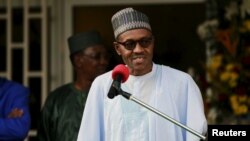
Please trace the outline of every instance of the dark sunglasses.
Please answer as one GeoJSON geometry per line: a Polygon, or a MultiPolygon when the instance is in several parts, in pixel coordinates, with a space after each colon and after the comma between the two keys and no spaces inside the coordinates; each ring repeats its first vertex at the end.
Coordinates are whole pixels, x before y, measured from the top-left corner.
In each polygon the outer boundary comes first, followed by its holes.
{"type": "Polygon", "coordinates": [[[144,48],[147,48],[152,42],[154,38],[153,37],[153,36],[149,37],[143,38],[139,40],[129,40],[124,42],[120,42],[116,41],[115,43],[121,44],[122,45],[128,50],[133,50],[136,46],[138,42],[140,46],[144,48]]]}

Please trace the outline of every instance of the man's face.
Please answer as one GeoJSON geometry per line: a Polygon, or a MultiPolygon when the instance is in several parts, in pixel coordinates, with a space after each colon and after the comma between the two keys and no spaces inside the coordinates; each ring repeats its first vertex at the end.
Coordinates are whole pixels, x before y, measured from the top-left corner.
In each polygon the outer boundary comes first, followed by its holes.
{"type": "Polygon", "coordinates": [[[82,64],[80,68],[82,70],[80,70],[82,74],[88,76],[86,77],[90,77],[90,79],[94,78],[99,75],[104,73],[106,70],[108,66],[109,62],[109,56],[107,50],[101,45],[95,45],[90,47],[89,47],[84,50],[81,55],[80,63],[82,64]]]}
{"type": "Polygon", "coordinates": [[[143,29],[135,29],[124,32],[120,35],[119,36],[117,40],[114,44],[116,51],[122,58],[125,64],[129,66],[130,74],[135,75],[142,75],[147,73],[151,71],[152,67],[153,50],[154,46],[154,39],[151,32],[149,30],[143,29]]]}

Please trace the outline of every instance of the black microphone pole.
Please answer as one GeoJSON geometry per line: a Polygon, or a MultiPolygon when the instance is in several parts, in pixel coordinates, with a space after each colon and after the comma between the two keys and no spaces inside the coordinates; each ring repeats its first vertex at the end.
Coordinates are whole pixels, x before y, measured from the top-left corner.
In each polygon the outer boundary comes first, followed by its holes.
{"type": "Polygon", "coordinates": [[[111,99],[113,99],[118,93],[118,89],[119,91],[122,79],[122,76],[121,75],[117,75],[113,81],[111,85],[110,89],[108,93],[108,97],[111,99]]]}
{"type": "Polygon", "coordinates": [[[145,103],[132,96],[131,94],[126,92],[121,89],[122,88],[116,87],[114,86],[118,93],[119,94],[120,94],[124,97],[129,100],[131,100],[144,107],[153,112],[162,117],[179,126],[185,129],[191,133],[199,137],[200,139],[205,140],[206,140],[206,137],[201,134],[198,132],[180,123],[174,119],[168,116],[154,108],[149,105],[148,105],[145,103]]]}

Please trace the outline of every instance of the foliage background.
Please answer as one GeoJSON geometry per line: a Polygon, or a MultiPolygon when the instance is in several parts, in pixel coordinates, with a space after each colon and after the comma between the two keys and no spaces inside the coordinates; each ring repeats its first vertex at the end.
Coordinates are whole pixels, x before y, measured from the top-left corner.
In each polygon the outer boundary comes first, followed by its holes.
{"type": "Polygon", "coordinates": [[[206,0],[207,8],[207,19],[197,27],[197,31],[200,38],[204,42],[207,49],[207,60],[203,67],[206,71],[206,78],[198,80],[204,94],[205,103],[207,116],[209,124],[244,124],[248,123],[250,116],[250,68],[250,9],[246,8],[247,0],[206,0]]]}

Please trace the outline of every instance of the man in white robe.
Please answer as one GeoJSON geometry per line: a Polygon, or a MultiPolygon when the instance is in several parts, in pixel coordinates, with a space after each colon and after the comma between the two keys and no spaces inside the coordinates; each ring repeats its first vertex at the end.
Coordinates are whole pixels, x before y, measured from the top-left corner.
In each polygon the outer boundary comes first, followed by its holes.
{"type": "MultiPolygon", "coordinates": [[[[207,133],[207,122],[205,117],[203,103],[200,91],[196,84],[188,74],[172,68],[163,65],[159,65],[152,62],[154,44],[154,40],[148,18],[146,15],[132,8],[126,8],[117,12],[112,18],[112,22],[115,38],[114,47],[116,51],[122,58],[129,70],[130,74],[127,81],[121,84],[122,90],[131,94],[138,99],[151,106],[188,127],[203,135],[207,133]]],[[[110,100],[107,96],[113,80],[110,71],[96,78],[92,84],[86,104],[78,137],[78,141],[200,141],[199,137],[191,133],[145,108],[142,106],[119,95],[110,100]]]]}

